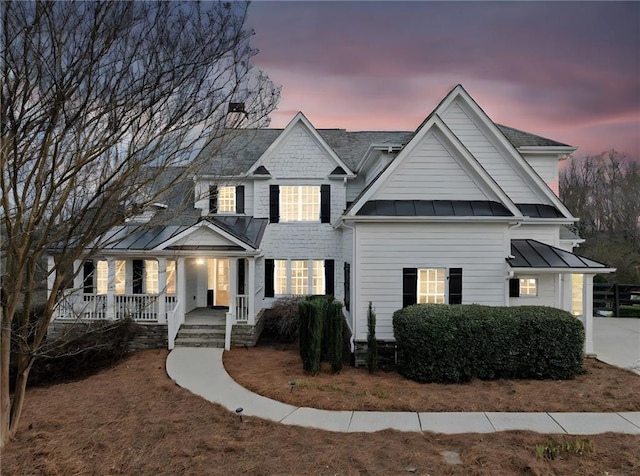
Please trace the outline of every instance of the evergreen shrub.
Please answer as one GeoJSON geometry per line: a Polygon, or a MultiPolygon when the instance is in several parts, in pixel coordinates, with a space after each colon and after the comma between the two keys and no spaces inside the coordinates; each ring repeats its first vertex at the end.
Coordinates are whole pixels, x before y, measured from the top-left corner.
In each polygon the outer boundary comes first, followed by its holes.
{"type": "Polygon", "coordinates": [[[398,371],[406,377],[421,382],[467,382],[474,378],[487,379],[507,378],[536,379],[569,379],[582,372],[584,332],[581,322],[568,312],[553,308],[540,306],[498,307],[471,305],[418,304],[396,311],[393,317],[393,326],[399,356],[398,371]]]}

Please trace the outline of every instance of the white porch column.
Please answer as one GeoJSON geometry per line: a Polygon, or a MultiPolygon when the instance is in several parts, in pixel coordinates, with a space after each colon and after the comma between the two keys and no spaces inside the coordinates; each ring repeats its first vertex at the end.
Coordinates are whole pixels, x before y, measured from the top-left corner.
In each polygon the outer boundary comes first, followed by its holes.
{"type": "Polygon", "coordinates": [[[106,319],[114,320],[116,315],[115,310],[115,296],[116,274],[116,261],[114,257],[107,257],[108,275],[107,289],[106,304],[106,319]]]}
{"type": "Polygon", "coordinates": [[[248,268],[247,279],[248,281],[245,287],[247,291],[247,295],[248,319],[248,324],[255,325],[255,317],[256,313],[255,306],[255,258],[251,256],[248,260],[248,268]]]}
{"type": "Polygon", "coordinates": [[[180,314],[182,320],[184,319],[186,307],[186,277],[185,258],[180,256],[177,260],[177,275],[176,292],[178,304],[176,308],[176,312],[180,314]]]}
{"type": "MultiPolygon", "coordinates": [[[[54,270],[55,266],[55,261],[53,256],[48,256],[47,259],[47,299],[49,299],[52,293],[53,287],[55,280],[55,274],[54,270]]],[[[59,315],[59,309],[53,315],[52,319],[56,319],[59,315]]]]}
{"type": "Polygon", "coordinates": [[[560,308],[569,312],[573,311],[572,310],[572,274],[566,273],[562,273],[560,276],[560,292],[561,304],[560,308]]]}
{"type": "Polygon", "coordinates": [[[237,283],[238,275],[237,271],[238,267],[238,258],[230,258],[229,261],[229,312],[233,318],[233,322],[235,323],[237,312],[237,292],[238,288],[237,283]]]}
{"type": "Polygon", "coordinates": [[[585,333],[585,354],[594,354],[593,339],[593,274],[584,274],[583,279],[582,299],[585,333]]]}
{"type": "Polygon", "coordinates": [[[73,291],[75,292],[82,293],[84,289],[84,282],[83,262],[79,260],[75,260],[73,268],[74,275],[73,286],[73,291]]]}
{"type": "Polygon", "coordinates": [[[158,258],[158,294],[158,313],[157,320],[158,324],[166,324],[166,258],[158,258]]]}

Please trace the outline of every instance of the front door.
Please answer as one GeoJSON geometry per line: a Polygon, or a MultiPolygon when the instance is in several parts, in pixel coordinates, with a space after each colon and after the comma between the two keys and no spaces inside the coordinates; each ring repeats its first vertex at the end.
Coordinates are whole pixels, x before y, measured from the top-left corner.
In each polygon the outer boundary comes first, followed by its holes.
{"type": "Polygon", "coordinates": [[[207,260],[208,272],[208,290],[207,305],[220,306],[229,307],[229,259],[218,259],[214,258],[207,260]]]}

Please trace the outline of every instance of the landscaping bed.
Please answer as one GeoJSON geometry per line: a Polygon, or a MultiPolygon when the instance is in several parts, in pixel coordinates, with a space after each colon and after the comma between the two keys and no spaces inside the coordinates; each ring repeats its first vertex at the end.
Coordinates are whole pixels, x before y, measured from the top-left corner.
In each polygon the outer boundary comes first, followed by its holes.
{"type": "Polygon", "coordinates": [[[366,369],[345,366],[340,374],[331,374],[328,363],[323,363],[321,374],[311,377],[303,372],[300,357],[295,345],[275,345],[250,348],[236,348],[224,353],[225,368],[238,383],[259,394],[294,405],[334,410],[419,411],[512,411],[535,412],[593,412],[640,411],[640,376],[629,371],[617,368],[593,359],[586,359],[583,373],[571,380],[476,380],[463,384],[424,384],[409,380],[392,371],[379,371],[371,376],[366,369]],[[296,382],[292,389],[290,382],[296,382]]]}

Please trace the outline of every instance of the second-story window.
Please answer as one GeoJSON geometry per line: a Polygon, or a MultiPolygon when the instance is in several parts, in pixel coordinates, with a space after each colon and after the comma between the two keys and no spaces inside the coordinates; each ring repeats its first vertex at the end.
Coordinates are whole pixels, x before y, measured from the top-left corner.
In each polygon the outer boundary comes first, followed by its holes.
{"type": "Polygon", "coordinates": [[[282,222],[301,221],[320,221],[320,186],[280,186],[280,218],[282,222]]]}
{"type": "Polygon", "coordinates": [[[240,214],[244,213],[244,186],[225,186],[221,187],[215,186],[210,186],[209,193],[209,214],[240,214]]]}
{"type": "Polygon", "coordinates": [[[236,187],[230,187],[222,187],[218,189],[217,206],[217,213],[235,213],[236,209],[236,187]]]}

